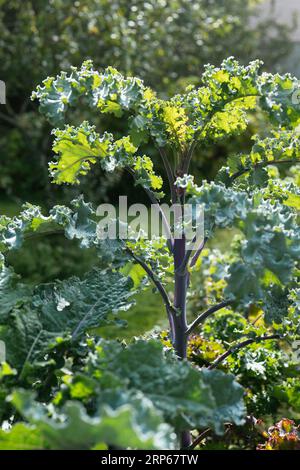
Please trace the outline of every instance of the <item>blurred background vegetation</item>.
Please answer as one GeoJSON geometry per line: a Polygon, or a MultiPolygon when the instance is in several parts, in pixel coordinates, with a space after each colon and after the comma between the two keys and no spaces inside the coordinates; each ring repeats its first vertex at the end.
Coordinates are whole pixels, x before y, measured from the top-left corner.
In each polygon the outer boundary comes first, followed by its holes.
{"type": "MultiPolygon", "coordinates": [[[[31,91],[48,76],[56,74],[72,65],[79,66],[85,59],[92,59],[98,68],[112,65],[125,74],[138,76],[165,97],[181,91],[189,84],[200,84],[204,63],[218,64],[232,54],[244,64],[255,58],[263,59],[267,71],[296,72],[295,47],[296,16],[292,15],[288,22],[282,23],[280,13],[286,1],[269,2],[257,0],[65,0],[0,0],[0,78],[7,84],[7,104],[0,107],[0,214],[15,215],[25,201],[40,204],[46,210],[54,204],[67,202],[80,193],[95,203],[117,199],[118,194],[129,194],[130,199],[143,201],[144,195],[134,187],[129,177],[124,174],[104,175],[99,169],[85,179],[80,187],[58,187],[50,183],[47,166],[52,157],[50,125],[39,114],[36,104],[30,101],[31,91]]],[[[85,272],[94,260],[93,252],[79,252],[76,246],[58,236],[28,242],[20,253],[11,253],[10,260],[17,272],[32,282],[43,282],[85,272]]],[[[211,179],[229,153],[247,149],[250,144],[250,137],[254,130],[264,127],[263,115],[253,114],[248,135],[219,143],[217,147],[200,148],[192,170],[198,178],[211,179]]],[[[138,299],[138,305],[126,315],[132,319],[128,333],[142,333],[161,321],[161,303],[150,291],[138,299]],[[142,311],[144,321],[134,324],[142,311]]],[[[109,129],[117,135],[124,131],[123,123],[107,117],[92,116],[92,120],[101,129],[109,129]]],[[[78,109],[73,114],[74,122],[79,122],[85,117],[84,110],[78,109]]]]}
{"type": "MultiPolygon", "coordinates": [[[[48,207],[55,201],[69,200],[78,190],[87,193],[90,199],[101,200],[109,193],[115,194],[121,176],[89,178],[81,188],[60,190],[49,182],[47,164],[51,158],[51,141],[50,128],[38,112],[36,103],[30,101],[31,91],[48,76],[57,74],[71,65],[79,66],[86,59],[92,59],[97,67],[114,66],[125,74],[139,76],[163,95],[167,96],[182,90],[190,83],[199,83],[204,64],[211,63],[217,65],[225,58],[233,54],[244,64],[255,58],[262,58],[268,71],[282,70],[287,56],[293,52],[292,36],[295,25],[282,24],[270,15],[261,15],[260,0],[82,0],[78,1],[64,0],[0,0],[0,77],[7,85],[7,105],[0,108],[0,163],[1,167],[0,182],[1,194],[18,203],[25,200],[40,203],[48,207]]],[[[212,160],[224,155],[232,145],[231,141],[213,150],[212,160]]],[[[109,122],[107,117],[99,124],[103,127],[108,127],[117,133],[122,131],[122,123],[109,122]]],[[[205,176],[212,176],[212,169],[199,166],[205,176]]],[[[82,111],[77,110],[79,120],[82,111]]]]}

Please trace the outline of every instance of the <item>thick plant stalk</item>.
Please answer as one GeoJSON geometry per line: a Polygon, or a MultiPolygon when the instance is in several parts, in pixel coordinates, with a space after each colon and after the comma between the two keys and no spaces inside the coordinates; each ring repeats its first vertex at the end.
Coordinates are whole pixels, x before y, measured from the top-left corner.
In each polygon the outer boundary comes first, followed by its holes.
{"type": "MultiPolygon", "coordinates": [[[[177,357],[181,360],[187,358],[187,343],[188,337],[186,334],[187,327],[186,312],[186,299],[188,280],[188,273],[186,269],[182,272],[181,267],[186,255],[186,241],[183,235],[183,238],[174,240],[174,262],[175,278],[174,301],[175,312],[173,315],[173,344],[177,357]]],[[[180,436],[181,448],[188,448],[191,444],[191,436],[189,430],[182,432],[180,436]]]]}
{"type": "Polygon", "coordinates": [[[184,236],[182,239],[176,239],[174,242],[174,262],[175,278],[174,301],[174,305],[176,313],[174,315],[174,349],[179,359],[183,359],[186,358],[187,348],[187,338],[186,331],[188,326],[186,319],[186,299],[188,279],[188,273],[186,269],[182,272],[180,268],[185,257],[186,251],[186,244],[184,236]]]}

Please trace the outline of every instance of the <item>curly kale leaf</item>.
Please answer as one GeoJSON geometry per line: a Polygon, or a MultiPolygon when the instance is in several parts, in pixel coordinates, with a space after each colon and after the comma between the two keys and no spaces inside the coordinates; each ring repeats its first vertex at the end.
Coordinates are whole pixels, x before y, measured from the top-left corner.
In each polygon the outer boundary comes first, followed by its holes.
{"type": "Polygon", "coordinates": [[[57,410],[53,414],[53,408],[37,403],[31,393],[24,391],[13,392],[12,400],[18,411],[32,424],[30,429],[21,424],[16,425],[8,432],[0,434],[0,449],[5,448],[18,433],[18,440],[26,444],[30,437],[31,448],[39,448],[40,443],[33,441],[32,437],[38,435],[43,444],[43,448],[54,449],[98,449],[113,446],[122,448],[149,449],[174,449],[174,434],[172,428],[163,422],[161,415],[147,398],[140,393],[130,396],[123,395],[116,400],[114,405],[103,403],[92,416],[88,414],[83,405],[76,401],[68,401],[63,408],[57,410]]]}
{"type": "MultiPolygon", "coordinates": [[[[217,433],[223,433],[223,422],[230,421],[240,425],[243,421],[244,413],[243,399],[243,390],[234,380],[233,375],[227,375],[219,371],[201,371],[194,368],[187,362],[179,362],[171,352],[165,352],[161,343],[154,340],[146,341],[140,340],[125,347],[115,342],[101,342],[96,349],[96,354],[92,355],[86,366],[86,377],[99,377],[96,387],[100,387],[96,395],[100,394],[99,400],[105,388],[109,393],[112,378],[119,383],[119,387],[132,391],[139,390],[145,394],[163,414],[166,421],[172,425],[178,430],[195,427],[212,426],[217,433]]],[[[78,380],[74,376],[74,387],[78,380]]],[[[72,383],[70,383],[70,393],[72,394],[72,383]]]]}
{"type": "Polygon", "coordinates": [[[4,303],[0,308],[0,338],[5,342],[8,362],[19,369],[24,363],[43,358],[43,353],[55,338],[70,335],[74,341],[78,339],[87,331],[105,324],[110,321],[110,315],[129,308],[133,302],[132,297],[135,292],[131,278],[126,277],[117,272],[94,269],[81,279],[75,277],[65,280],[43,285],[33,289],[30,295],[16,284],[13,297],[11,293],[11,286],[7,286],[4,298],[9,298],[9,303],[4,303]]]}
{"type": "MultiPolygon", "coordinates": [[[[204,216],[206,233],[209,238],[215,229],[222,229],[235,228],[239,234],[234,246],[234,255],[231,260],[226,259],[225,263],[226,269],[223,268],[224,296],[243,308],[247,307],[252,303],[260,302],[266,307],[266,317],[270,320],[272,316],[277,322],[288,313],[288,302],[283,301],[283,297],[288,293],[283,286],[288,286],[293,282],[299,257],[299,239],[300,235],[297,217],[297,210],[270,198],[265,198],[263,194],[257,192],[250,194],[237,188],[228,188],[221,184],[209,183],[204,182],[200,189],[193,185],[188,189],[194,195],[191,202],[195,204],[202,204],[204,208],[204,216]],[[270,303],[275,296],[282,299],[277,304],[276,312],[270,313],[272,309],[270,303]]],[[[222,281],[219,275],[217,281],[222,281]]]]}

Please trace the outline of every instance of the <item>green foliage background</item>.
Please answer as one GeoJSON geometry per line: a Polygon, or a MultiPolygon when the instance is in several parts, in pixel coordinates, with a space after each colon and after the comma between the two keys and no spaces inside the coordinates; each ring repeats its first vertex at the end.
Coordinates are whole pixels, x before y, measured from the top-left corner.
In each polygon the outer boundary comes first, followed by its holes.
{"type": "MultiPolygon", "coordinates": [[[[0,190],[15,201],[28,200],[52,206],[54,201],[70,200],[74,195],[74,190],[60,190],[50,185],[47,173],[47,163],[51,158],[49,127],[44,118],[38,114],[36,104],[30,101],[31,91],[48,75],[54,75],[71,65],[78,66],[86,59],[92,59],[96,67],[114,66],[121,72],[138,76],[164,95],[174,94],[190,83],[198,83],[205,63],[217,64],[232,54],[244,64],[257,57],[264,60],[268,71],[280,70],[280,60],[291,52],[290,28],[270,20],[258,20],[253,27],[251,20],[256,14],[257,0],[213,0],[148,0],[83,0],[76,2],[69,0],[22,0],[0,0],[0,49],[1,79],[7,83],[7,106],[0,109],[0,190]]],[[[104,177],[100,171],[96,185],[94,179],[88,178],[83,191],[99,201],[115,194],[127,185],[128,180],[117,176],[104,177]]],[[[198,163],[198,173],[212,177],[219,160],[226,156],[229,147],[247,143],[235,142],[227,144],[221,144],[212,154],[209,149],[205,150],[207,164],[198,163]]],[[[113,121],[107,118],[102,123],[103,128],[109,128],[113,121]]],[[[82,122],[81,110],[77,109],[74,118],[82,122]]],[[[122,132],[122,121],[119,129],[114,126],[113,130],[122,132]]]]}

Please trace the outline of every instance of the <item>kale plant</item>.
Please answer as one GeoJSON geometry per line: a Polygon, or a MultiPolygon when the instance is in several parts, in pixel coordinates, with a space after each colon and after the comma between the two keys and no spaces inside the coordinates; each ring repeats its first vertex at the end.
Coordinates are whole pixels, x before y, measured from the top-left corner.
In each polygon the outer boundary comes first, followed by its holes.
{"type": "Polygon", "coordinates": [[[0,448],[65,448],[69,449],[140,448],[192,448],[191,431],[208,427],[220,436],[224,431],[224,423],[243,424],[246,416],[242,387],[231,373],[219,369],[236,352],[249,345],[291,339],[298,335],[300,233],[298,225],[300,202],[299,183],[296,178],[285,178],[286,171],[299,161],[299,137],[300,109],[298,104],[299,82],[289,75],[280,76],[262,72],[259,60],[243,66],[230,57],[219,67],[207,65],[200,88],[190,87],[183,93],[166,100],[160,98],[138,78],[126,77],[110,67],[99,73],[89,61],[54,78],[47,78],[31,96],[39,101],[41,111],[55,127],[53,149],[55,157],[49,166],[53,183],[77,185],[96,164],[108,172],[127,170],[136,185],[142,186],[160,215],[164,228],[162,236],[149,239],[141,230],[138,237],[99,238],[97,212],[82,196],[69,206],[55,206],[46,217],[38,207],[27,204],[17,218],[0,217],[1,278],[0,338],[6,345],[6,358],[0,373],[1,417],[9,430],[1,430],[0,448]],[[27,238],[58,231],[65,233],[67,239],[77,239],[82,249],[94,248],[98,255],[94,268],[82,278],[74,277],[33,287],[21,282],[5,260],[8,251],[19,249],[27,238]],[[132,305],[136,293],[144,288],[150,281],[164,302],[169,328],[167,340],[162,341],[156,336],[136,338],[127,344],[101,339],[101,327],[114,321],[123,327],[118,313],[132,305]],[[253,136],[253,146],[249,154],[233,155],[212,181],[195,182],[190,172],[194,151],[245,131],[251,111],[259,107],[270,122],[264,136],[253,136]],[[230,345],[212,360],[195,365],[187,360],[189,340],[207,320],[221,310],[230,345]],[[108,114],[127,123],[127,135],[119,136],[98,130],[88,121],[71,126],[71,110],[80,107],[89,107],[95,112],[108,114]],[[192,209],[192,223],[197,225],[196,207],[204,207],[204,236],[200,243],[189,244],[181,213],[187,203],[192,209]],[[198,292],[204,310],[188,321],[187,306],[191,289],[198,292]],[[221,254],[212,248],[211,239],[222,230],[229,232],[228,253],[221,254]],[[161,206],[164,191],[179,210],[170,222],[161,206]],[[242,335],[234,336],[230,328],[230,311],[240,314],[242,335]],[[264,327],[252,328],[242,323],[254,311],[264,319],[264,327]],[[160,158],[166,171],[163,176],[156,174],[154,167],[155,160],[160,158]],[[145,142],[153,148],[151,157],[142,153],[145,142]],[[201,271],[201,285],[193,280],[201,271]]]}

